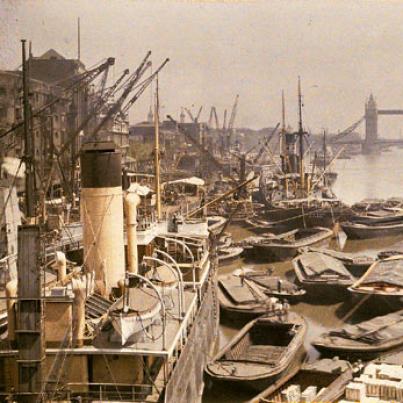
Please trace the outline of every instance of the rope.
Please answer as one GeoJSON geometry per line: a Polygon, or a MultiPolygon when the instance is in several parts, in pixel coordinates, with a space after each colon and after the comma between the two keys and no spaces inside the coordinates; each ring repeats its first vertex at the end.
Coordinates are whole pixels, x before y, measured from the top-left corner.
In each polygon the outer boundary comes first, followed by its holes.
{"type": "Polygon", "coordinates": [[[106,354],[102,354],[103,357],[105,361],[106,365],[107,368],[110,374],[115,387],[115,388],[120,400],[122,401],[123,400],[118,387],[117,384],[116,380],[111,369],[108,361],[105,355],[106,354]]]}
{"type": "MultiPolygon", "coordinates": [[[[50,370],[49,375],[52,373],[58,359],[59,352],[64,351],[65,353],[63,356],[63,360],[58,371],[56,384],[54,388],[51,398],[52,401],[56,393],[61,377],[66,359],[67,355],[67,350],[65,349],[63,350],[59,350],[57,354],[53,363],[51,371],[50,370]]],[[[67,328],[66,333],[62,345],[64,346],[66,342],[69,328],[68,330],[67,328]]],[[[75,324],[72,328],[72,334],[74,334],[75,326],[75,324]]],[[[45,388],[48,382],[44,384],[44,388],[45,388]]]]}
{"type": "MultiPolygon", "coordinates": [[[[98,238],[99,238],[100,234],[106,214],[108,211],[112,202],[112,200],[115,195],[111,195],[110,198],[109,202],[104,214],[101,222],[99,226],[97,234],[96,235],[93,227],[92,222],[89,218],[89,227],[92,233],[93,237],[94,238],[92,243],[87,251],[86,256],[85,255],[83,261],[83,265],[84,267],[89,256],[89,254],[91,250],[97,242],[98,238]]],[[[84,203],[84,207],[87,219],[89,217],[86,203],[84,203]]],[[[96,248],[98,255],[98,256],[101,260],[102,257],[99,252],[98,248],[96,248]]]]}
{"type": "MultiPolygon", "coordinates": [[[[71,243],[73,243],[73,235],[69,228],[67,227],[66,222],[65,224],[63,220],[63,222],[62,227],[65,231],[68,236],[71,243]]],[[[50,199],[49,201],[51,205],[51,206],[55,206],[55,205],[54,201],[50,199]]]]}
{"type": "Polygon", "coordinates": [[[138,317],[143,331],[147,338],[148,338],[153,341],[155,341],[159,340],[162,336],[164,332],[164,327],[162,324],[162,330],[159,336],[157,337],[152,336],[154,335],[149,334],[146,328],[144,327],[143,320],[140,315],[137,314],[138,317]]]}
{"type": "MultiPolygon", "coordinates": [[[[299,218],[303,218],[305,216],[313,215],[319,211],[324,210],[329,207],[325,206],[327,207],[321,207],[317,209],[313,210],[309,212],[305,212],[302,214],[298,215],[288,218],[271,222],[269,223],[272,224],[277,224],[294,220],[299,218]]],[[[331,207],[331,204],[330,205],[331,207]]]]}
{"type": "MultiPolygon", "coordinates": [[[[58,350],[50,370],[48,374],[48,378],[43,384],[40,394],[41,400],[38,396],[37,402],[44,401],[43,397],[45,396],[45,389],[49,382],[49,377],[53,372],[61,354],[64,352],[62,365],[60,367],[57,373],[57,381],[50,400],[55,396],[57,387],[60,381],[62,372],[67,355],[67,351],[65,347],[66,346],[67,338],[69,333],[69,329],[67,328],[63,339],[60,345],[60,350],[58,350]]],[[[75,329],[75,323],[72,328],[71,333],[73,336],[75,329]]]]}
{"type": "Polygon", "coordinates": [[[248,287],[250,291],[257,301],[264,302],[264,299],[259,295],[246,278],[244,278],[244,284],[248,287]]]}
{"type": "Polygon", "coordinates": [[[302,211],[303,225],[305,229],[306,227],[306,223],[304,211],[304,206],[302,203],[301,207],[302,211]]]}
{"type": "Polygon", "coordinates": [[[347,321],[363,304],[364,303],[371,297],[371,294],[369,294],[367,295],[359,301],[359,303],[354,306],[346,315],[339,320],[339,323],[343,323],[347,321]]]}
{"type": "Polygon", "coordinates": [[[156,390],[158,394],[160,394],[160,390],[159,389],[152,378],[147,365],[146,366],[143,360],[141,360],[142,365],[144,370],[145,370],[146,376],[150,382],[154,387],[156,390]]]}

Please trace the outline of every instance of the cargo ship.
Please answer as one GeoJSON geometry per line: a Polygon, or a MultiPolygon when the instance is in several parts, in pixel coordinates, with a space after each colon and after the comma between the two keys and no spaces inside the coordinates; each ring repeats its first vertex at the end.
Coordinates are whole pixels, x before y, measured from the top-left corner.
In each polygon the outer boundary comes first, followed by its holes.
{"type": "Polygon", "coordinates": [[[265,212],[266,218],[287,230],[303,227],[320,226],[332,227],[338,219],[349,217],[351,213],[350,209],[340,201],[332,191],[329,177],[332,161],[322,170],[317,171],[318,166],[309,167],[306,163],[306,146],[308,133],[303,129],[302,112],[302,98],[300,80],[298,80],[298,107],[299,113],[298,130],[294,133],[285,129],[285,117],[284,96],[282,105],[283,115],[283,122],[280,137],[280,150],[279,163],[270,169],[262,171],[260,179],[260,195],[266,207],[265,212]]]}
{"type": "Polygon", "coordinates": [[[214,349],[218,333],[219,315],[216,292],[216,260],[205,217],[194,215],[191,221],[160,217],[152,210],[146,188],[135,183],[122,186],[121,154],[113,143],[95,141],[84,145],[81,152],[81,220],[83,228],[82,250],[77,250],[78,261],[70,262],[61,250],[54,254],[45,253],[42,225],[29,223],[18,227],[18,243],[17,278],[7,282],[6,289],[8,331],[3,336],[0,347],[0,392],[2,400],[23,401],[78,401],[201,402],[203,387],[203,369],[214,349]],[[55,279],[50,284],[46,279],[48,269],[53,266],[55,279]]]}

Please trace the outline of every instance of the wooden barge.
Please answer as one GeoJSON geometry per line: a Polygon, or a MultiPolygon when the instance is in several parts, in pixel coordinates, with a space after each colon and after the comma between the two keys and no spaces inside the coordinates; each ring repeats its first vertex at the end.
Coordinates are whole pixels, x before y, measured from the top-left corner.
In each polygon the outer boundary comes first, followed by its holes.
{"type": "Polygon", "coordinates": [[[260,317],[245,325],[233,339],[214,358],[207,366],[206,373],[213,381],[223,382],[229,387],[231,383],[240,384],[255,390],[261,391],[277,380],[287,375],[296,364],[301,363],[305,355],[303,343],[307,325],[302,317],[289,311],[286,315],[280,315],[273,317],[260,317]]]}

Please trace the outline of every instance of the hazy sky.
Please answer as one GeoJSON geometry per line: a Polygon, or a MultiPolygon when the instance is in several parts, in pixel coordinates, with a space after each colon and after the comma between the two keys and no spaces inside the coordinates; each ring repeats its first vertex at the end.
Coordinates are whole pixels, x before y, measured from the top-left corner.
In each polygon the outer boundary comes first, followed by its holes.
{"type": "MultiPolygon", "coordinates": [[[[231,108],[236,93],[240,94],[237,125],[257,128],[275,124],[281,117],[281,88],[286,92],[288,123],[296,125],[296,92],[297,76],[301,75],[305,104],[304,113],[305,127],[318,131],[325,127],[332,131],[345,128],[363,115],[365,100],[372,90],[380,107],[403,108],[403,1],[290,1],[178,2],[168,1],[38,0],[32,1],[2,0],[0,4],[0,68],[10,69],[20,65],[20,38],[32,41],[34,55],[39,55],[51,47],[68,57],[77,57],[76,18],[81,17],[82,49],[82,62],[89,66],[110,55],[117,58],[113,73],[116,78],[125,67],[134,68],[149,49],[153,51],[154,65],[169,56],[171,60],[160,77],[163,112],[178,115],[181,106],[205,105],[202,117],[207,120],[210,106],[215,105],[222,120],[223,108],[231,108]]],[[[398,136],[403,123],[403,117],[381,118],[381,129],[389,137],[398,136]]],[[[150,102],[150,91],[131,110],[131,121],[137,121],[144,118],[150,102]]]]}

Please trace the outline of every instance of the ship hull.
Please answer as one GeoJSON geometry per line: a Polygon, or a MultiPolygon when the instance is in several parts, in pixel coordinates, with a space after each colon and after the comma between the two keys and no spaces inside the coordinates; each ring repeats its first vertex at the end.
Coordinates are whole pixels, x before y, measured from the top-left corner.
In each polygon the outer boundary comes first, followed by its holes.
{"type": "Polygon", "coordinates": [[[288,230],[290,230],[302,227],[309,227],[320,226],[332,229],[336,222],[347,220],[352,217],[352,213],[350,209],[343,206],[330,208],[330,207],[319,208],[316,206],[301,208],[303,207],[281,208],[277,208],[269,205],[265,213],[266,218],[271,221],[272,221],[273,225],[280,225],[280,224],[288,230]]]}
{"type": "Polygon", "coordinates": [[[204,388],[204,371],[206,364],[211,358],[217,346],[219,329],[219,308],[217,296],[217,283],[215,275],[208,282],[197,317],[193,325],[186,344],[183,349],[174,370],[173,371],[168,382],[163,395],[160,401],[165,403],[192,402],[198,403],[202,401],[202,395],[204,388]]]}

